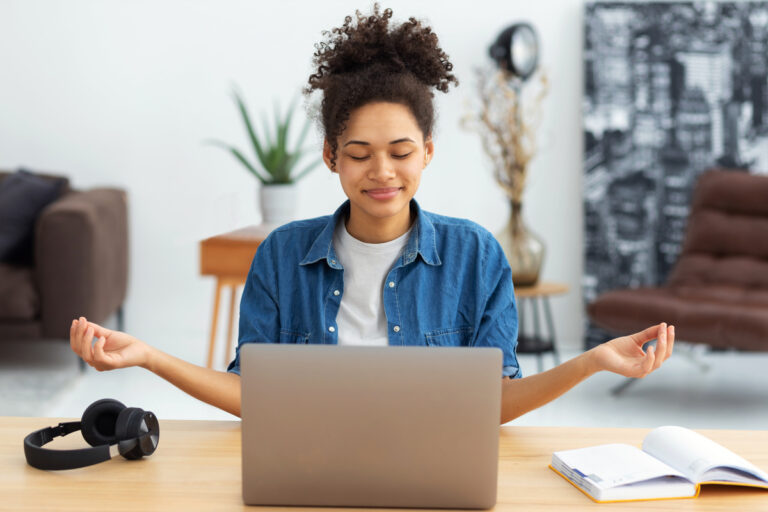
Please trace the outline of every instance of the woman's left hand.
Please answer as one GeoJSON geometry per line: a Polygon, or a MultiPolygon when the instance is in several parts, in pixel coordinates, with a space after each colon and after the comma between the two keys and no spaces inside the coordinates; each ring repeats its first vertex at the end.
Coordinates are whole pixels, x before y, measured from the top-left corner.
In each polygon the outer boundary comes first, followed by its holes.
{"type": "Polygon", "coordinates": [[[671,355],[674,344],[674,326],[669,326],[665,323],[661,323],[634,334],[613,339],[592,349],[592,362],[596,371],[607,370],[627,377],[642,378],[661,366],[664,361],[671,355]],[[644,353],[642,346],[654,338],[658,340],[656,346],[649,346],[644,353]]]}

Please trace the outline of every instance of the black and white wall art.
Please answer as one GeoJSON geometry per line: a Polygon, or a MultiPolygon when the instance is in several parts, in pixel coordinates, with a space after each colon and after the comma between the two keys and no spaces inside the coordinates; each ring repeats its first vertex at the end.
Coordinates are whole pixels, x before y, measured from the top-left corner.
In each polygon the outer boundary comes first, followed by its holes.
{"type": "MultiPolygon", "coordinates": [[[[726,168],[738,172],[768,173],[768,2],[591,2],[586,4],[585,22],[583,123],[585,144],[584,161],[585,264],[582,288],[586,305],[607,289],[661,285],[676,261],[685,232],[691,194],[698,175],[712,167],[726,168]]],[[[591,324],[587,326],[585,343],[588,348],[611,337],[591,324]]]]}

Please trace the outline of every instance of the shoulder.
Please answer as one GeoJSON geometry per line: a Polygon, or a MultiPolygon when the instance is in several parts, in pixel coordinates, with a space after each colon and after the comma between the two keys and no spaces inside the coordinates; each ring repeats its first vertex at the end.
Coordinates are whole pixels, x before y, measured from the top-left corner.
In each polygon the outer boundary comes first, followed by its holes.
{"type": "Polygon", "coordinates": [[[479,224],[468,219],[442,215],[422,210],[422,214],[429,220],[434,228],[437,241],[446,241],[453,240],[465,243],[471,243],[479,248],[486,248],[490,246],[498,245],[498,243],[493,235],[485,228],[479,224]]]}
{"type": "Polygon", "coordinates": [[[280,226],[271,231],[270,235],[280,239],[294,237],[298,237],[315,234],[319,234],[328,224],[332,217],[332,214],[308,219],[296,220],[280,226]]]}
{"type": "Polygon", "coordinates": [[[481,225],[468,219],[446,216],[422,211],[433,226],[434,238],[434,245],[441,260],[450,266],[454,264],[467,268],[475,268],[488,279],[495,279],[499,273],[503,273],[509,269],[509,264],[501,246],[493,234],[481,225]]]}
{"type": "Polygon", "coordinates": [[[271,231],[259,247],[260,250],[264,249],[268,252],[293,253],[304,255],[310,248],[314,242],[327,226],[333,215],[326,215],[324,216],[294,221],[280,226],[271,231]]]}

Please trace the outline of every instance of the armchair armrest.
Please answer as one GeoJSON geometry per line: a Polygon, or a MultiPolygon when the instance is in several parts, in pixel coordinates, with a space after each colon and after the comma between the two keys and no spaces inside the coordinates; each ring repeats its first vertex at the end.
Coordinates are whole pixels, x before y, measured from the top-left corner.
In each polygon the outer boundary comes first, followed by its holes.
{"type": "Polygon", "coordinates": [[[82,315],[95,322],[102,322],[121,305],[126,296],[128,272],[127,194],[121,189],[99,188],[85,191],[75,191],[64,196],[47,207],[38,218],[35,236],[35,250],[37,281],[41,298],[41,315],[43,336],[68,339],[71,320],[82,315]]]}

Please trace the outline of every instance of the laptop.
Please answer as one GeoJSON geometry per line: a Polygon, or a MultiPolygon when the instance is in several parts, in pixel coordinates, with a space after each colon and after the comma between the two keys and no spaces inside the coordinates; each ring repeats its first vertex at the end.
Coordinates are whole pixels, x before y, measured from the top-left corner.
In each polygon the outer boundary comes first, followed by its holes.
{"type": "Polygon", "coordinates": [[[240,348],[242,399],[242,471],[243,499],[246,505],[391,507],[488,509],[496,504],[502,365],[502,352],[495,348],[432,347],[382,347],[268,344],[246,344],[240,348]]]}

